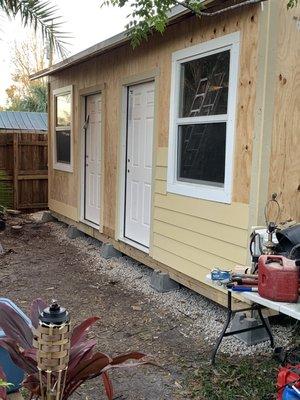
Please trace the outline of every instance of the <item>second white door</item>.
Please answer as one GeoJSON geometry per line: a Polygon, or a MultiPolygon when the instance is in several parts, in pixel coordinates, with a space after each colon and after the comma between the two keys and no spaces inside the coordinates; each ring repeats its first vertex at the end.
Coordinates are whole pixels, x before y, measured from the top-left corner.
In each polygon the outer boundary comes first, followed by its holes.
{"type": "Polygon", "coordinates": [[[151,196],[153,137],[154,107],[154,82],[149,82],[128,87],[127,137],[126,166],[125,220],[124,233],[125,237],[145,247],[149,248],[150,236],[151,196]]]}
{"type": "Polygon", "coordinates": [[[85,189],[84,212],[84,219],[96,225],[99,225],[100,219],[101,180],[101,93],[85,96],[85,175],[85,189]]]}

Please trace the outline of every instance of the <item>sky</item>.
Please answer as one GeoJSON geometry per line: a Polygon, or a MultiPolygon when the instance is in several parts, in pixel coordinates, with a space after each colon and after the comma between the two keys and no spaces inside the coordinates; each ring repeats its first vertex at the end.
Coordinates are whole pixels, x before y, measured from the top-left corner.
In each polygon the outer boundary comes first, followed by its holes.
{"type": "MultiPolygon", "coordinates": [[[[124,30],[126,23],[126,16],[130,13],[130,8],[122,9],[110,7],[100,7],[101,0],[85,0],[84,2],[77,0],[52,0],[52,3],[57,5],[60,14],[65,22],[64,26],[64,30],[71,33],[72,37],[71,42],[69,47],[70,55],[74,54],[108,38],[124,30]]],[[[6,101],[6,95],[5,90],[11,83],[11,74],[13,71],[13,66],[11,61],[12,55],[12,50],[14,42],[20,42],[32,34],[30,30],[22,28],[19,20],[12,21],[0,14],[0,105],[5,105],[6,101]]]]}

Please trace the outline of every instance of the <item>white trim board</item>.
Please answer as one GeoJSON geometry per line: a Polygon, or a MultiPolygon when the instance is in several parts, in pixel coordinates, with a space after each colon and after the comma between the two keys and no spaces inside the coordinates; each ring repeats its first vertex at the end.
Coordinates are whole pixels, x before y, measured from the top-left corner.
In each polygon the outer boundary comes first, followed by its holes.
{"type": "MultiPolygon", "coordinates": [[[[64,87],[53,90],[52,97],[53,104],[52,127],[52,137],[53,159],[53,169],[65,172],[73,172],[73,129],[74,131],[73,120],[74,107],[73,100],[73,86],[69,85],[64,87]],[[66,94],[70,94],[71,96],[70,128],[70,164],[67,163],[57,162],[56,141],[56,97],[66,94]]],[[[62,127],[60,129],[64,131],[65,127],[62,127]]]]}
{"type": "Polygon", "coordinates": [[[169,139],[168,162],[167,185],[167,191],[173,193],[185,196],[226,203],[231,203],[234,159],[234,150],[236,115],[237,89],[239,66],[239,51],[240,33],[236,32],[231,34],[186,48],[173,53],[172,60],[171,92],[170,98],[175,100],[170,103],[170,118],[169,139]],[[180,90],[180,71],[182,63],[197,59],[221,52],[226,50],[230,51],[229,81],[227,115],[204,116],[183,118],[178,117],[180,90]],[[224,187],[210,186],[195,182],[179,181],[177,178],[177,159],[178,137],[178,125],[188,124],[192,121],[197,123],[226,122],[226,142],[224,187]]]}

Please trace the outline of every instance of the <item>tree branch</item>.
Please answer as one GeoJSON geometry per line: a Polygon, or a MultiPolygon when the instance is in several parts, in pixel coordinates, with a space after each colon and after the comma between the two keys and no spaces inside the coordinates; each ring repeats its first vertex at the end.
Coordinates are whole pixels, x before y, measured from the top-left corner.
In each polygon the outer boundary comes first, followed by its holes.
{"type": "Polygon", "coordinates": [[[247,0],[240,3],[225,8],[214,12],[208,12],[198,11],[196,10],[190,5],[186,2],[180,2],[179,0],[175,0],[175,3],[184,7],[188,9],[197,15],[207,17],[216,16],[235,9],[245,6],[257,4],[263,2],[268,0],[247,0]]]}

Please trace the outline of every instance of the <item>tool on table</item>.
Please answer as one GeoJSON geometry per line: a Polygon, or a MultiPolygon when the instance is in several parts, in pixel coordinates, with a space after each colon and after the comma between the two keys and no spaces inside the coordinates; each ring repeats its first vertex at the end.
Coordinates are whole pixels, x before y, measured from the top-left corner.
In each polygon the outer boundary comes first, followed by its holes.
{"type": "Polygon", "coordinates": [[[233,276],[232,281],[233,282],[239,285],[257,286],[258,284],[258,279],[251,279],[236,277],[235,279],[233,276]]]}
{"type": "Polygon", "coordinates": [[[227,283],[227,288],[233,290],[231,291],[244,292],[257,292],[258,290],[257,285],[256,287],[248,285],[237,285],[230,283],[228,285],[227,283]]]}
{"type": "Polygon", "coordinates": [[[211,280],[213,281],[217,281],[218,283],[223,284],[229,282],[231,279],[231,271],[229,270],[223,270],[219,268],[214,268],[211,272],[211,280]]]}

